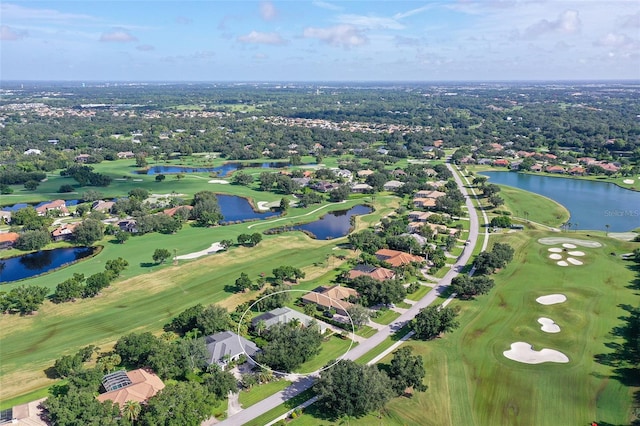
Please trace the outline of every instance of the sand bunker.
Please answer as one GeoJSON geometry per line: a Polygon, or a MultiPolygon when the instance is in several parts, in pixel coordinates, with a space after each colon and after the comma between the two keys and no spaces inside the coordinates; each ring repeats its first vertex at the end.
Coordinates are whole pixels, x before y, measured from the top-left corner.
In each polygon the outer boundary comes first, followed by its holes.
{"type": "Polygon", "coordinates": [[[553,260],[557,260],[562,259],[562,255],[555,253],[553,253],[548,256],[548,257],[553,260]]]}
{"type": "Polygon", "coordinates": [[[557,265],[560,266],[565,267],[570,265],[566,262],[567,261],[562,260],[557,262],[557,265]]]}
{"type": "Polygon", "coordinates": [[[566,243],[572,244],[583,247],[592,248],[597,248],[603,246],[599,242],[595,241],[576,239],[572,238],[560,237],[546,237],[538,240],[539,243],[546,245],[552,245],[566,243]]]}
{"type": "Polygon", "coordinates": [[[548,333],[557,333],[561,331],[559,326],[552,320],[548,318],[543,317],[539,317],[538,322],[542,325],[541,330],[548,333]]]}
{"type": "Polygon", "coordinates": [[[224,247],[219,243],[217,242],[212,244],[209,248],[198,252],[195,252],[184,255],[177,256],[176,259],[180,260],[184,260],[193,259],[210,254],[215,253],[224,249],[224,247]]]}
{"type": "Polygon", "coordinates": [[[543,296],[537,298],[536,301],[537,302],[544,305],[549,305],[561,303],[565,302],[567,299],[565,295],[561,294],[552,294],[543,296]]]}
{"type": "Polygon", "coordinates": [[[634,182],[634,180],[632,179],[625,179],[624,178],[623,183],[628,184],[633,184],[634,182]]]}
{"type": "Polygon", "coordinates": [[[225,180],[219,179],[211,179],[213,180],[209,180],[208,183],[221,184],[228,184],[229,182],[225,180]]]}
{"type": "Polygon", "coordinates": [[[511,349],[503,352],[504,356],[512,360],[523,363],[532,364],[538,364],[546,362],[564,363],[568,363],[569,361],[568,357],[559,351],[545,348],[539,351],[535,351],[530,343],[522,342],[516,342],[511,344],[511,349]]]}
{"type": "Polygon", "coordinates": [[[563,247],[569,249],[573,249],[577,248],[576,245],[569,243],[566,243],[562,244],[563,247]]]}
{"type": "Polygon", "coordinates": [[[567,258],[567,261],[573,265],[579,266],[584,264],[583,263],[583,262],[579,260],[572,258],[567,258]]]}
{"type": "Polygon", "coordinates": [[[569,251],[568,254],[572,256],[578,256],[576,257],[585,256],[585,253],[581,251],[569,251]]]}
{"type": "Polygon", "coordinates": [[[555,247],[553,248],[549,248],[548,251],[554,253],[559,253],[563,252],[563,249],[555,247]]]}

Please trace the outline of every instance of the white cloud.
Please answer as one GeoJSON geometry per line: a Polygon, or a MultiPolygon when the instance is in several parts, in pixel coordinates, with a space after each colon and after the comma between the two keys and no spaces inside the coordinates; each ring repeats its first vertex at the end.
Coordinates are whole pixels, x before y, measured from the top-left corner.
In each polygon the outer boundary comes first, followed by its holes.
{"type": "Polygon", "coordinates": [[[272,2],[268,1],[263,1],[260,5],[260,14],[263,20],[268,21],[274,20],[277,16],[277,11],[275,7],[272,2]]]}
{"type": "Polygon", "coordinates": [[[319,0],[313,0],[312,4],[317,7],[329,10],[338,11],[342,10],[344,9],[340,6],[336,5],[335,4],[319,0]]]}
{"type": "Polygon", "coordinates": [[[546,19],[543,19],[525,29],[524,34],[524,38],[533,38],[548,33],[556,33],[573,34],[580,31],[582,24],[579,16],[579,12],[575,10],[566,10],[560,14],[556,20],[550,21],[546,19]]]}
{"type": "Polygon", "coordinates": [[[372,16],[368,16],[349,14],[337,16],[337,21],[342,24],[351,25],[366,29],[386,29],[401,30],[405,28],[405,26],[393,18],[389,18],[372,16]]]}
{"type": "Polygon", "coordinates": [[[343,24],[325,28],[308,27],[304,29],[303,36],[305,38],[312,38],[320,40],[333,46],[341,46],[346,47],[359,46],[365,44],[368,40],[364,34],[354,26],[343,24]]]}
{"type": "Polygon", "coordinates": [[[0,40],[5,41],[15,41],[24,38],[28,35],[27,31],[15,30],[6,25],[0,25],[0,40]]]}
{"type": "Polygon", "coordinates": [[[143,45],[136,46],[136,49],[140,51],[151,51],[155,50],[155,47],[152,45],[147,44],[143,44],[143,45]]]}
{"type": "Polygon", "coordinates": [[[100,37],[100,42],[119,42],[124,43],[137,41],[137,38],[126,31],[121,29],[103,33],[100,37]]]}
{"type": "Polygon", "coordinates": [[[624,34],[618,33],[609,33],[604,36],[594,43],[594,45],[608,48],[612,49],[625,50],[635,50],[640,49],[640,43],[624,34]]]}
{"type": "Polygon", "coordinates": [[[288,43],[277,33],[267,33],[261,32],[253,31],[248,34],[238,37],[237,40],[244,43],[259,44],[280,45],[288,43]]]}
{"type": "Polygon", "coordinates": [[[395,14],[393,18],[396,19],[401,19],[409,17],[423,12],[432,8],[435,5],[429,5],[425,6],[410,10],[409,11],[395,14]]]}
{"type": "Polygon", "coordinates": [[[89,15],[65,13],[52,9],[38,9],[25,7],[9,3],[0,5],[0,14],[4,21],[17,21],[21,20],[36,21],[58,22],[79,21],[97,21],[95,17],[89,15]]]}

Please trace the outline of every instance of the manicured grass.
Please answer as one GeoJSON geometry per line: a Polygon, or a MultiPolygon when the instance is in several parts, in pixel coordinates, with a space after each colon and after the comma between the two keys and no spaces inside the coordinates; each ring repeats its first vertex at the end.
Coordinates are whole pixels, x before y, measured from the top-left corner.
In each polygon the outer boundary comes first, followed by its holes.
{"type": "Polygon", "coordinates": [[[239,394],[239,401],[242,407],[243,408],[247,408],[252,405],[284,389],[292,383],[285,380],[278,380],[263,384],[254,386],[249,391],[241,390],[239,394]]]}
{"type": "Polygon", "coordinates": [[[396,307],[405,309],[409,309],[412,305],[409,304],[403,301],[396,303],[396,307]]]}
{"type": "Polygon", "coordinates": [[[397,318],[401,315],[400,314],[390,309],[381,312],[376,318],[372,318],[373,321],[379,324],[386,325],[390,324],[392,322],[397,318]]]}
{"type": "Polygon", "coordinates": [[[0,403],[0,410],[3,410],[11,408],[17,405],[23,404],[43,398],[48,397],[49,395],[49,388],[41,388],[26,394],[24,394],[14,398],[3,400],[0,403]]]}
{"type": "Polygon", "coordinates": [[[415,292],[408,295],[407,294],[407,299],[415,301],[417,301],[423,298],[428,292],[432,290],[432,288],[424,285],[421,285],[419,289],[415,292]]]}
{"type": "MultiPolygon", "coordinates": [[[[524,424],[547,425],[570,424],[630,424],[632,394],[639,389],[624,386],[608,366],[595,362],[595,355],[612,352],[608,344],[620,342],[611,332],[627,314],[623,306],[637,306],[640,298],[629,285],[637,276],[637,268],[609,253],[626,253],[632,245],[623,242],[600,239],[607,246],[596,249],[583,249],[586,253],[584,266],[559,268],[548,259],[547,247],[536,242],[538,238],[549,234],[534,232],[528,235],[510,234],[497,238],[518,248],[515,261],[495,276],[496,286],[490,294],[473,301],[453,300],[450,306],[461,308],[459,319],[462,327],[433,341],[408,341],[402,345],[412,346],[414,354],[422,355],[425,363],[427,392],[415,393],[412,398],[395,398],[387,404],[380,419],[376,413],[359,419],[350,420],[349,424],[360,426],[374,424],[395,425],[524,424]],[[522,364],[505,358],[502,353],[515,341],[524,341],[532,344],[534,349],[553,348],[566,354],[571,361],[567,364],[544,363],[536,365],[522,364]],[[568,297],[564,304],[546,306],[535,303],[536,296],[560,292],[568,297]],[[548,334],[541,331],[536,319],[542,316],[552,318],[562,329],[560,333],[548,334]]],[[[315,418],[313,405],[307,409],[301,419],[293,421],[294,425],[339,424],[315,418]]],[[[393,344],[392,339],[388,339],[356,362],[363,363],[393,344]]],[[[389,355],[380,362],[388,363],[393,355],[389,355]]],[[[579,233],[577,238],[591,239],[579,233]]]]}
{"type": "Polygon", "coordinates": [[[245,424],[244,426],[263,426],[267,423],[282,415],[315,396],[315,391],[311,388],[304,391],[275,408],[259,416],[253,420],[245,424]]]}
{"type": "Polygon", "coordinates": [[[399,330],[386,339],[384,341],[355,361],[360,364],[365,364],[371,361],[377,356],[386,350],[408,333],[410,331],[408,326],[405,326],[399,330]]]}
{"type": "Polygon", "coordinates": [[[500,210],[507,210],[511,211],[514,217],[523,218],[550,226],[557,227],[566,222],[569,218],[569,213],[567,209],[558,203],[546,197],[527,191],[507,186],[500,185],[501,190],[498,195],[505,200],[505,205],[497,208],[500,210]]]}
{"type": "Polygon", "coordinates": [[[309,374],[323,367],[331,361],[335,360],[343,356],[348,351],[350,347],[353,348],[358,345],[357,341],[352,343],[351,339],[342,339],[339,335],[333,334],[327,340],[322,342],[320,353],[296,369],[295,372],[303,374],[309,374]]]}
{"type": "Polygon", "coordinates": [[[357,329],[356,334],[361,337],[368,338],[372,336],[377,333],[377,330],[367,325],[364,325],[357,329]]]}

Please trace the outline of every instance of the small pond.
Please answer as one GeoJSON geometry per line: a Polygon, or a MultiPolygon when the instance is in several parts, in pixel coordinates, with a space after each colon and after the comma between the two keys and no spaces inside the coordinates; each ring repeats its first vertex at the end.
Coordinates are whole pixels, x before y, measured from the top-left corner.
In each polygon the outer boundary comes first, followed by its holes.
{"type": "Polygon", "coordinates": [[[259,212],[254,210],[247,199],[239,196],[220,194],[216,194],[220,210],[224,218],[224,222],[244,221],[248,220],[263,219],[279,215],[279,213],[271,211],[259,212]]]}
{"type": "Polygon", "coordinates": [[[334,211],[323,216],[319,219],[313,222],[292,227],[291,230],[300,230],[308,233],[312,235],[317,239],[325,240],[342,237],[348,234],[352,228],[351,219],[353,216],[369,214],[374,210],[371,207],[363,205],[357,205],[347,210],[334,211]]]}
{"type": "Polygon", "coordinates": [[[291,164],[287,162],[264,162],[246,163],[230,162],[217,167],[194,167],[172,166],[153,166],[146,170],[133,172],[137,174],[145,174],[149,175],[164,174],[191,173],[214,173],[220,176],[225,176],[237,170],[244,168],[282,168],[287,167],[291,164]]]}
{"type": "Polygon", "coordinates": [[[59,248],[51,250],[43,250],[6,259],[0,260],[0,283],[4,283],[28,278],[48,272],[67,264],[72,263],[92,255],[95,249],[88,247],[76,247],[74,248],[59,248]]]}

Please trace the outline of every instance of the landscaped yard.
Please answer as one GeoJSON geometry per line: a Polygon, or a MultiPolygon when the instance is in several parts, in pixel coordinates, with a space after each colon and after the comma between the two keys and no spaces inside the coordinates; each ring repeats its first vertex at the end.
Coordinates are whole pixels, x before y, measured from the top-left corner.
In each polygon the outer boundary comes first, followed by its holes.
{"type": "Polygon", "coordinates": [[[432,288],[425,285],[421,285],[419,289],[415,292],[407,295],[407,299],[411,300],[416,301],[420,300],[423,297],[430,291],[432,290],[432,288]]]}
{"type": "Polygon", "coordinates": [[[397,318],[401,315],[400,314],[390,309],[385,309],[387,310],[380,310],[378,316],[374,318],[372,316],[372,321],[373,321],[379,324],[386,325],[390,324],[392,322],[397,318]]]}
{"type": "Polygon", "coordinates": [[[344,339],[339,335],[333,334],[324,341],[322,343],[321,350],[319,354],[303,364],[295,370],[296,373],[307,374],[311,373],[323,367],[331,361],[339,359],[351,348],[357,346],[357,342],[352,342],[350,338],[344,339]]]}
{"type": "Polygon", "coordinates": [[[249,391],[241,390],[239,393],[239,401],[242,407],[243,408],[247,408],[252,405],[284,389],[292,383],[285,380],[278,380],[263,384],[254,386],[249,391]]]}

